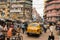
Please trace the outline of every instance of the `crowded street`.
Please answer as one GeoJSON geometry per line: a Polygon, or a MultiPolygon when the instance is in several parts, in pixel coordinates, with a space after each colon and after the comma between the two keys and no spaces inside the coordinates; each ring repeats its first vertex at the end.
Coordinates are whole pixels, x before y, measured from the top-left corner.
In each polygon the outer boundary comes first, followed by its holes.
{"type": "MultiPolygon", "coordinates": [[[[26,33],[22,34],[23,38],[23,40],[48,40],[48,37],[50,33],[49,29],[48,28],[47,33],[44,33],[44,32],[38,37],[34,36],[36,35],[28,36],[27,37],[26,33]]],[[[55,40],[59,40],[59,35],[57,35],[57,33],[54,29],[54,32],[55,40]]]]}
{"type": "Polygon", "coordinates": [[[0,0],[0,40],[60,40],[60,0],[0,0]]]}

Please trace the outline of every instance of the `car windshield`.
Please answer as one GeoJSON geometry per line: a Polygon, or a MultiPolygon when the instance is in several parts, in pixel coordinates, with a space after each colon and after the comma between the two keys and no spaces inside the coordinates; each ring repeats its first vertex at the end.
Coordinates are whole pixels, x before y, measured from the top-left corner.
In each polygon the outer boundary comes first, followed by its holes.
{"type": "Polygon", "coordinates": [[[34,26],[34,27],[39,25],[37,24],[30,24],[30,26],[34,26]]]}

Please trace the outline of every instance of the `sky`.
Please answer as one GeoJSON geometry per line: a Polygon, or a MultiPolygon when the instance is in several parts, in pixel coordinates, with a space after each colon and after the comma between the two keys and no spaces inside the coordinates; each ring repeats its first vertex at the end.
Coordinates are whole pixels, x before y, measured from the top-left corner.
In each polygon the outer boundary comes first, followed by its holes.
{"type": "Polygon", "coordinates": [[[36,8],[37,12],[39,13],[42,18],[43,18],[44,11],[43,13],[44,5],[44,0],[33,0],[33,7],[36,8]]]}

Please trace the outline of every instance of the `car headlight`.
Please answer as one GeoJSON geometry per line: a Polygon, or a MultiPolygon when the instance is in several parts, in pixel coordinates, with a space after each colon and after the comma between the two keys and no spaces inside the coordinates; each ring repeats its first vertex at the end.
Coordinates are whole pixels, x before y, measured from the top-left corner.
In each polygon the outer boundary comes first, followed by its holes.
{"type": "Polygon", "coordinates": [[[39,30],[38,28],[37,32],[41,31],[39,30]]]}

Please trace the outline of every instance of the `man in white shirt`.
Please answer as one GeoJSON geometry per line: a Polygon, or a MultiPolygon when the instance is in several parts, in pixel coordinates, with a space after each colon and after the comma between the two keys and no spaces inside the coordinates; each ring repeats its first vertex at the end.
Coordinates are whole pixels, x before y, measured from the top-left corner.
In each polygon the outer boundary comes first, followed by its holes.
{"type": "Polygon", "coordinates": [[[50,32],[53,32],[55,30],[55,26],[53,25],[51,25],[50,28],[50,32]]]}

